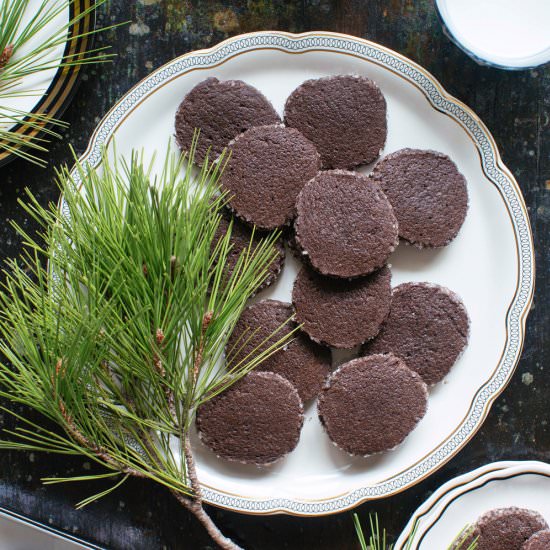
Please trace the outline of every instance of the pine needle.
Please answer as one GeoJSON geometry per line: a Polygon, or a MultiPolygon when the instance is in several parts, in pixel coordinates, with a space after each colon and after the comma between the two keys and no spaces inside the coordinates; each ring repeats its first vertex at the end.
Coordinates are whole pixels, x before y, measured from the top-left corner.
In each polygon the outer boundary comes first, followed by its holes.
{"type": "MultiPolygon", "coordinates": [[[[387,542],[386,529],[380,530],[379,518],[377,514],[369,514],[369,525],[368,544],[358,514],[354,512],[353,521],[361,550],[393,550],[394,545],[387,542]]],[[[477,538],[472,541],[466,548],[465,544],[465,540],[472,527],[466,526],[452,542],[449,546],[447,550],[476,550],[477,546],[477,538]]],[[[414,525],[411,535],[408,538],[405,546],[402,550],[413,550],[413,544],[419,525],[417,520],[414,525]]]]}

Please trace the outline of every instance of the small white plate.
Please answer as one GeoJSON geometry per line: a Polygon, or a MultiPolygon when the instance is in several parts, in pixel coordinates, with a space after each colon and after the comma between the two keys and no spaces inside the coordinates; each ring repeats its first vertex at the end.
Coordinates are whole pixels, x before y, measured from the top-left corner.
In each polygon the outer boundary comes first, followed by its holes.
{"type": "MultiPolygon", "coordinates": [[[[267,469],[236,465],[220,460],[195,440],[195,451],[205,499],[211,504],[256,514],[282,512],[303,515],[327,514],[348,509],[366,500],[381,498],[401,492],[431,474],[454,456],[479,429],[492,403],[508,383],[520,355],[524,336],[524,323],[532,298],[534,279],[534,254],[528,217],[521,193],[510,171],[503,165],[491,134],[475,114],[456,99],[449,96],[429,73],[408,59],[377,44],[349,36],[322,32],[294,35],[281,32],[261,32],[232,38],[213,48],[187,54],[158,69],[122,97],[100,123],[80,161],[96,167],[100,164],[102,146],[116,141],[118,154],[129,155],[132,149],[144,149],[146,158],[156,150],[162,159],[174,130],[174,116],[181,99],[198,83],[211,75],[223,79],[241,79],[260,89],[281,113],[289,93],[306,79],[335,74],[358,73],[377,81],[388,103],[388,139],[383,155],[403,147],[436,149],[450,155],[467,179],[471,207],[458,237],[445,249],[429,250],[400,245],[391,258],[394,285],[407,281],[429,281],[447,286],[462,296],[471,318],[471,339],[468,347],[445,381],[431,390],[427,415],[406,441],[397,450],[368,458],[352,458],[332,445],[317,418],[315,402],[309,405],[299,445],[287,458],[267,469]]],[[[289,301],[298,263],[290,253],[280,280],[261,295],[289,301]]]]}
{"type": "Polygon", "coordinates": [[[447,548],[464,527],[474,523],[480,515],[492,509],[515,506],[539,511],[550,524],[550,464],[533,461],[523,462],[499,462],[487,465],[449,481],[438,490],[415,512],[395,545],[395,550],[403,550],[410,539],[412,543],[411,550],[430,550],[447,548]]]}

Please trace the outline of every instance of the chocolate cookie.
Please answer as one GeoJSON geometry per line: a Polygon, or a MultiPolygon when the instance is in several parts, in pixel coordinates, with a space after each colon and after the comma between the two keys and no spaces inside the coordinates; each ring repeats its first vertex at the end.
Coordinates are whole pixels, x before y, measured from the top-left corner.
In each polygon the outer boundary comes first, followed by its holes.
{"type": "Polygon", "coordinates": [[[362,164],[367,164],[377,159],[385,143],[387,134],[386,101],[378,86],[368,78],[354,75],[339,75],[306,81],[292,92],[286,102],[284,116],[286,124],[299,130],[314,143],[320,153],[324,168],[336,168],[351,169],[362,164]]]}
{"type": "Polygon", "coordinates": [[[538,532],[533,535],[525,542],[521,548],[521,550],[550,550],[550,530],[544,530],[538,532]]]}
{"type": "Polygon", "coordinates": [[[456,237],[464,221],[468,207],[468,195],[466,181],[453,161],[444,154],[428,150],[403,149],[385,157],[376,164],[371,176],[381,187],[392,205],[399,224],[399,234],[403,238],[419,247],[441,247],[446,245],[456,237]]]}
{"type": "Polygon", "coordinates": [[[379,335],[364,347],[367,353],[393,353],[403,359],[409,367],[419,373],[427,384],[431,385],[440,381],[448,373],[467,344],[469,333],[469,320],[465,307],[458,296],[446,288],[430,283],[404,283],[393,290],[389,316],[383,325],[379,335]]]}
{"type": "Polygon", "coordinates": [[[453,549],[466,548],[477,538],[477,545],[476,550],[521,550],[525,542],[535,533],[548,528],[548,524],[540,514],[531,510],[511,507],[492,510],[482,515],[475,524],[471,533],[462,541],[458,541],[453,545],[453,549]]]}
{"type": "Polygon", "coordinates": [[[365,456],[393,449],[401,443],[424,416],[427,408],[428,393],[426,385],[418,374],[408,368],[402,360],[392,355],[373,355],[353,360],[340,366],[329,378],[319,397],[318,406],[319,417],[331,440],[340,448],[353,455],[365,456]]]}
{"type": "Polygon", "coordinates": [[[338,348],[352,348],[374,337],[378,332],[389,311],[391,296],[391,272],[387,266],[368,276],[350,281],[325,277],[304,266],[300,272],[294,284],[292,298],[296,313],[296,322],[303,324],[302,328],[314,341],[338,348]]]}
{"type": "Polygon", "coordinates": [[[178,109],[175,119],[176,140],[180,148],[185,151],[190,149],[195,129],[201,129],[195,153],[195,163],[202,165],[208,152],[211,160],[217,158],[232,139],[244,131],[254,126],[280,123],[280,118],[269,101],[255,88],[239,80],[220,81],[211,77],[198,84],[187,94],[178,109]]]}
{"type": "Polygon", "coordinates": [[[221,179],[221,186],[228,194],[230,208],[243,220],[262,229],[270,230],[287,224],[294,218],[296,197],[306,183],[317,174],[320,167],[319,156],[314,145],[297,130],[278,125],[251,128],[239,136],[230,144],[231,156],[221,179]]]}
{"type": "Polygon", "coordinates": [[[398,231],[397,222],[390,204],[379,186],[360,174],[338,170],[318,172],[316,177],[307,183],[298,196],[296,205],[295,234],[296,243],[316,270],[325,275],[350,278],[369,274],[384,265],[398,243],[398,231]]]}
{"type": "MultiPolygon", "coordinates": [[[[255,231],[253,236],[252,230],[237,219],[233,218],[232,230],[230,239],[231,247],[226,258],[226,267],[225,276],[227,281],[231,277],[241,254],[249,248],[252,239],[251,251],[253,252],[256,248],[266,236],[265,232],[255,231]]],[[[268,267],[268,272],[264,281],[259,286],[256,291],[257,292],[269,286],[276,281],[281,271],[284,264],[285,254],[285,249],[282,238],[279,238],[275,244],[277,255],[268,267]]],[[[223,213],[212,244],[212,251],[221,238],[227,233],[232,215],[223,213]]]]}
{"type": "Polygon", "coordinates": [[[280,459],[295,448],[298,442],[303,421],[303,406],[296,389],[287,379],[273,372],[256,372],[252,371],[224,392],[206,402],[198,408],[196,419],[197,428],[202,442],[221,458],[231,461],[260,465],[272,463],[280,459]]]}
{"type": "MultiPolygon", "coordinates": [[[[249,360],[262,351],[275,344],[283,337],[292,332],[296,325],[293,321],[287,322],[295,314],[291,304],[274,300],[263,300],[250,306],[244,311],[228,341],[226,352],[227,361],[231,364],[249,360]]],[[[311,341],[305,334],[298,332],[284,348],[271,355],[256,367],[256,371],[272,371],[285,377],[295,386],[303,402],[313,399],[320,390],[329,372],[331,364],[331,354],[329,350],[311,341]]]]}

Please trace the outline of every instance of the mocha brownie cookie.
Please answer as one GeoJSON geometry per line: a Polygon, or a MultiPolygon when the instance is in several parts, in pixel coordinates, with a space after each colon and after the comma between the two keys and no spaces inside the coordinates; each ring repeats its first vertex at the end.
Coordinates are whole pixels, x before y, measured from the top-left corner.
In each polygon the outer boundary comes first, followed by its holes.
{"type": "MultiPolygon", "coordinates": [[[[233,217],[233,224],[230,238],[231,248],[228,252],[226,259],[226,267],[225,276],[228,281],[233,274],[234,270],[241,255],[251,246],[252,253],[266,236],[265,232],[257,231],[253,233],[251,229],[237,219],[233,217]]],[[[274,245],[277,255],[268,267],[268,272],[265,279],[255,292],[258,292],[275,282],[280,274],[284,264],[285,254],[285,249],[282,238],[279,238],[274,245]]],[[[232,216],[223,212],[212,245],[212,251],[221,238],[227,233],[232,216]]]]}
{"type": "Polygon", "coordinates": [[[366,275],[383,266],[398,243],[398,231],[397,222],[390,204],[379,186],[360,174],[339,170],[318,172],[316,177],[307,183],[298,196],[296,205],[295,234],[295,243],[314,268],[322,274],[337,277],[351,278],[366,275]]]}
{"type": "Polygon", "coordinates": [[[408,368],[402,360],[390,354],[385,355],[372,355],[350,361],[339,367],[329,378],[319,397],[318,405],[319,417],[330,439],[339,447],[350,454],[365,456],[393,449],[401,443],[424,416],[427,408],[428,393],[426,385],[418,374],[408,368]]]}
{"type": "Polygon", "coordinates": [[[521,548],[521,550],[550,550],[550,530],[544,530],[538,532],[533,535],[525,542],[521,548]]]}
{"type": "MultiPolygon", "coordinates": [[[[293,317],[294,312],[291,304],[274,300],[263,300],[250,306],[244,311],[228,341],[226,349],[226,357],[229,364],[249,361],[256,355],[272,346],[295,329],[295,323],[288,320],[293,317]]],[[[256,367],[256,371],[268,371],[275,372],[285,377],[295,386],[303,402],[313,399],[320,390],[330,370],[331,364],[331,354],[329,350],[313,342],[302,332],[297,332],[283,348],[268,357],[256,367]]]]}
{"type": "Polygon", "coordinates": [[[399,226],[399,233],[402,238],[420,247],[441,247],[446,245],[456,237],[465,219],[468,207],[468,195],[466,181],[455,164],[448,156],[435,151],[411,149],[403,149],[386,156],[377,163],[371,175],[372,179],[380,185],[393,207],[399,226]]]}
{"type": "Polygon", "coordinates": [[[298,442],[303,421],[303,406],[296,389],[287,379],[273,372],[256,372],[252,371],[225,391],[200,406],[196,416],[196,425],[202,442],[221,458],[231,461],[260,465],[272,463],[280,459],[295,448],[298,442]]]}
{"type": "Polygon", "coordinates": [[[296,320],[314,341],[338,348],[352,348],[376,336],[390,309],[391,291],[391,272],[387,266],[367,276],[350,281],[325,277],[306,267],[303,267],[294,284],[292,298],[296,313],[296,320]]]}
{"type": "Polygon", "coordinates": [[[294,219],[296,198],[305,184],[316,175],[320,167],[320,159],[314,145],[297,130],[279,125],[252,128],[237,137],[230,145],[231,156],[221,179],[222,189],[228,193],[229,206],[237,216],[249,224],[265,230],[271,230],[288,224],[294,219]]]}
{"type": "Polygon", "coordinates": [[[492,510],[482,515],[475,524],[471,532],[466,538],[459,540],[453,545],[453,549],[460,549],[467,548],[477,538],[477,545],[476,550],[521,550],[525,542],[535,533],[548,528],[548,524],[539,513],[531,510],[513,507],[492,510]]]}
{"type": "Polygon", "coordinates": [[[370,79],[355,75],[340,75],[306,81],[292,92],[286,102],[284,116],[287,125],[298,129],[315,144],[320,154],[324,169],[335,168],[351,169],[362,164],[367,164],[378,158],[387,138],[386,102],[378,86],[370,79]]]}
{"type": "Polygon", "coordinates": [[[280,122],[280,118],[269,101],[255,88],[239,80],[220,81],[216,78],[211,77],[198,84],[187,94],[177,110],[175,121],[175,130],[177,143],[182,150],[188,151],[191,147],[195,129],[201,129],[195,153],[195,163],[202,165],[208,152],[211,160],[216,159],[231,140],[244,131],[252,127],[280,122]]]}
{"type": "Polygon", "coordinates": [[[419,373],[427,384],[431,385],[440,381],[448,373],[467,344],[469,333],[469,320],[465,307],[458,296],[446,288],[430,283],[406,283],[396,287],[392,294],[390,313],[376,338],[365,346],[366,353],[392,353],[403,359],[409,367],[419,373]]]}

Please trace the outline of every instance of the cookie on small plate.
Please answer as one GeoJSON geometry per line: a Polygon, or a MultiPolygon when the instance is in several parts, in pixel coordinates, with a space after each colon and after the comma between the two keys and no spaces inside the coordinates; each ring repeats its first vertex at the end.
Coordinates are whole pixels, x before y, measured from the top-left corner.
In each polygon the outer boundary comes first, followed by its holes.
{"type": "Polygon", "coordinates": [[[452,550],[466,549],[473,541],[477,540],[476,550],[522,550],[526,541],[537,532],[548,528],[548,524],[540,513],[532,510],[514,507],[489,510],[477,520],[469,534],[454,543],[452,550]]]}
{"type": "Polygon", "coordinates": [[[532,535],[521,547],[521,550],[550,550],[550,530],[546,529],[532,535]]]}

